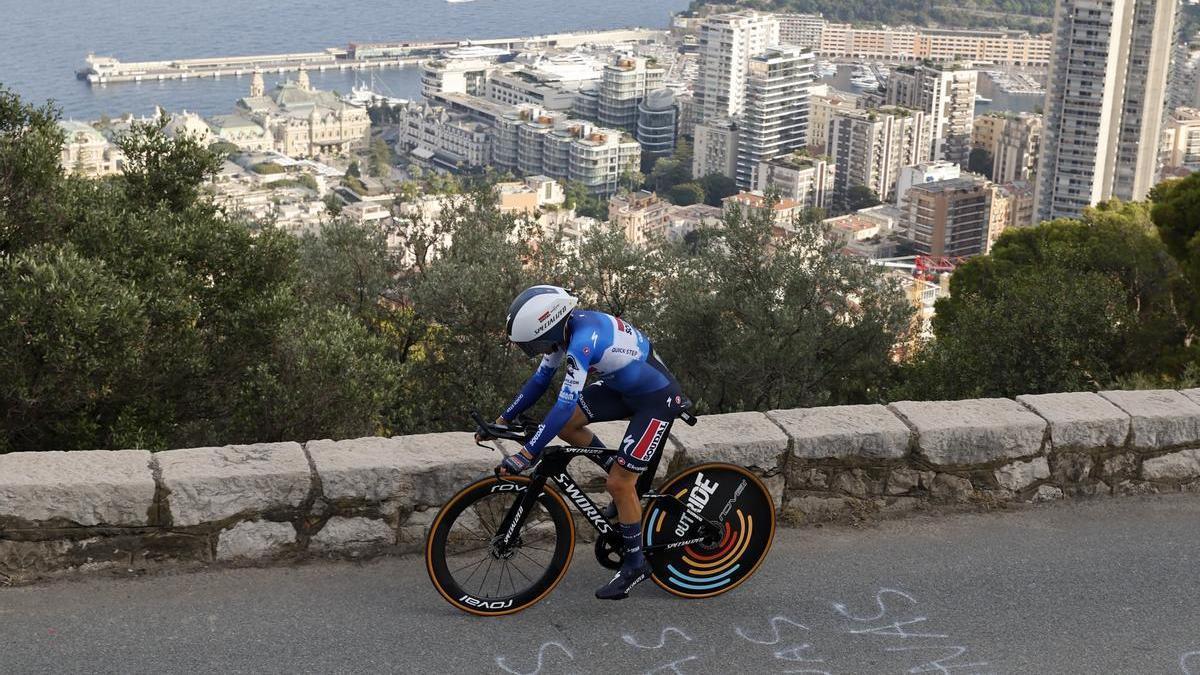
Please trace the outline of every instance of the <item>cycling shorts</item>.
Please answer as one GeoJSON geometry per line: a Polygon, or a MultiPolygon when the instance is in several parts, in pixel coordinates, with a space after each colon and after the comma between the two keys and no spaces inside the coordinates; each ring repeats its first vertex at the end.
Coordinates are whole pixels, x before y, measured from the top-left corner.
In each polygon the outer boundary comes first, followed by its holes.
{"type": "Polygon", "coordinates": [[[668,386],[654,392],[636,395],[627,395],[599,382],[586,386],[583,391],[578,405],[590,423],[628,419],[629,423],[615,459],[618,464],[629,471],[640,474],[648,468],[666,441],[672,423],[681,412],[684,400],[678,384],[672,377],[668,386]]]}

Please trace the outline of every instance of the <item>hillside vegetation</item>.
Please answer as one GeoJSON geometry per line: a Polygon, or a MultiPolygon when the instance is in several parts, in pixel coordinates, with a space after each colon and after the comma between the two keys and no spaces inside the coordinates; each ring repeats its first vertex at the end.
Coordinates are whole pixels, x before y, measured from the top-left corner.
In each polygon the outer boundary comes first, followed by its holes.
{"type": "MultiPolygon", "coordinates": [[[[744,7],[776,12],[819,13],[830,21],[851,23],[959,27],[1002,27],[1035,31],[1048,30],[1054,11],[1054,0],[962,0],[956,3],[943,0],[865,0],[857,2],[842,2],[838,0],[741,0],[735,4],[744,7]]],[[[693,0],[692,10],[701,10],[707,5],[726,5],[731,3],[693,0]]]]}

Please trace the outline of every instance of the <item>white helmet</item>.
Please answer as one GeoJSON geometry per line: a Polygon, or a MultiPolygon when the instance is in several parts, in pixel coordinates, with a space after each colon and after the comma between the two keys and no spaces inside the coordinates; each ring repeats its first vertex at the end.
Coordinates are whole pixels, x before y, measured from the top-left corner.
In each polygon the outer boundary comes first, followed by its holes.
{"type": "Polygon", "coordinates": [[[579,299],[562,288],[549,285],[536,285],[521,292],[509,307],[507,319],[507,335],[509,340],[515,343],[530,357],[546,353],[555,346],[565,342],[566,325],[571,311],[578,305],[579,299]]]}

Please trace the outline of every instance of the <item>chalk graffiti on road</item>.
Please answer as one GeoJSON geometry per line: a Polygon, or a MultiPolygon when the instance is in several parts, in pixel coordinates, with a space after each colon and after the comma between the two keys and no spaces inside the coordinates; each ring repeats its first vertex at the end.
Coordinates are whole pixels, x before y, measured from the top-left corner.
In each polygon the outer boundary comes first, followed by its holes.
{"type": "Polygon", "coordinates": [[[833,609],[846,618],[858,622],[876,621],[882,619],[889,610],[883,598],[889,595],[895,595],[903,598],[909,601],[912,605],[916,605],[917,601],[910,595],[902,591],[885,588],[876,592],[875,597],[875,601],[878,607],[878,613],[872,616],[865,616],[859,617],[851,614],[847,606],[842,603],[833,603],[833,609]]]}
{"type": "Polygon", "coordinates": [[[774,645],[778,644],[781,638],[779,628],[779,624],[788,624],[796,627],[802,630],[810,630],[805,626],[792,620],[785,616],[777,616],[770,619],[770,624],[773,637],[769,640],[762,640],[751,637],[740,627],[735,627],[735,633],[740,637],[755,644],[762,645],[774,645]]]}
{"type": "Polygon", "coordinates": [[[1200,651],[1194,651],[1183,654],[1180,658],[1179,663],[1182,675],[1200,675],[1200,651]]]}
{"type": "Polygon", "coordinates": [[[543,667],[543,660],[546,655],[547,650],[553,648],[558,650],[566,656],[567,660],[574,660],[574,656],[569,648],[558,642],[547,642],[540,645],[537,652],[536,668],[532,671],[527,672],[515,670],[508,666],[506,657],[500,656],[495,656],[495,661],[498,667],[511,675],[539,675],[543,667]]]}
{"type": "MultiPolygon", "coordinates": [[[[783,639],[780,630],[781,625],[793,627],[799,630],[810,631],[809,627],[785,616],[775,616],[769,619],[771,634],[770,639],[753,637],[741,627],[735,627],[735,634],[752,644],[766,646],[778,646],[783,639]]],[[[796,643],[781,649],[774,650],[773,655],[775,659],[793,663],[823,663],[825,659],[809,653],[814,648],[809,642],[796,643]]],[[[807,668],[793,670],[785,670],[784,673],[807,673],[815,675],[830,675],[827,671],[807,668]]]]}
{"type": "Polygon", "coordinates": [[[653,673],[667,672],[668,670],[677,675],[686,675],[683,670],[680,669],[681,664],[696,660],[700,657],[692,655],[655,668],[652,670],[646,671],[646,675],[650,675],[653,673]]]}
{"type": "Polygon", "coordinates": [[[629,645],[641,649],[660,649],[664,647],[666,643],[668,635],[673,634],[680,636],[685,641],[689,642],[693,639],[683,631],[674,627],[667,627],[662,630],[657,645],[640,644],[633,635],[629,634],[622,635],[622,640],[629,645]]]}
{"type": "MultiPolygon", "coordinates": [[[[917,600],[909,594],[895,589],[883,588],[876,592],[874,597],[877,613],[870,615],[852,613],[845,603],[833,603],[834,610],[843,617],[857,623],[875,623],[883,621],[891,621],[880,625],[848,630],[851,635],[897,638],[901,640],[923,639],[928,640],[943,640],[951,638],[948,634],[908,631],[904,627],[925,623],[929,618],[922,616],[913,616],[918,604],[917,600]],[[902,598],[909,607],[904,610],[893,609],[885,599],[892,596],[902,598]]],[[[950,675],[953,670],[969,670],[975,674],[976,669],[988,666],[988,662],[953,663],[970,651],[964,646],[941,643],[931,644],[913,644],[905,643],[897,645],[884,645],[883,650],[890,653],[911,652],[915,654],[936,652],[939,658],[926,661],[910,668],[907,673],[938,673],[950,675]]]]}
{"type": "MultiPolygon", "coordinates": [[[[728,670],[735,665],[743,671],[828,675],[833,672],[854,672],[856,666],[846,662],[873,651],[876,667],[882,657],[898,671],[915,674],[938,673],[945,675],[986,675],[989,663],[969,656],[969,650],[922,612],[917,598],[907,592],[885,586],[853,602],[827,602],[800,613],[793,609],[774,612],[757,621],[744,618],[703,633],[673,625],[622,633],[616,646],[631,649],[625,669],[650,675],[692,675],[703,670],[728,670]],[[819,609],[832,605],[833,613],[819,609]]],[[[495,657],[495,664],[508,675],[547,675],[585,670],[579,666],[593,658],[592,654],[577,656],[565,642],[544,642],[533,652],[524,657],[495,657]]],[[[1200,675],[1200,651],[1181,656],[1182,675],[1200,675]]]]}

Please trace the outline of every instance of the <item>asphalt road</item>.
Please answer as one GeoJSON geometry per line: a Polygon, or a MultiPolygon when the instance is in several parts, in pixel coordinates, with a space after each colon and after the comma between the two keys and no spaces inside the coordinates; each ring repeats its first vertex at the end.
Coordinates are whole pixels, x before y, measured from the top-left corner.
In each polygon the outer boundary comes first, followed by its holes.
{"type": "Polygon", "coordinates": [[[481,619],[459,614],[432,591],[418,558],[388,559],[365,563],[316,563],[288,568],[225,570],[127,580],[99,579],[0,590],[0,673],[235,672],[592,673],[1168,673],[1200,675],[1200,498],[1187,496],[1110,499],[997,513],[922,517],[867,527],[781,530],[770,557],[757,576],[727,596],[699,601],[679,600],[645,584],[628,601],[603,603],[590,596],[606,576],[581,546],[567,580],[543,603],[511,618],[481,619]]]}

